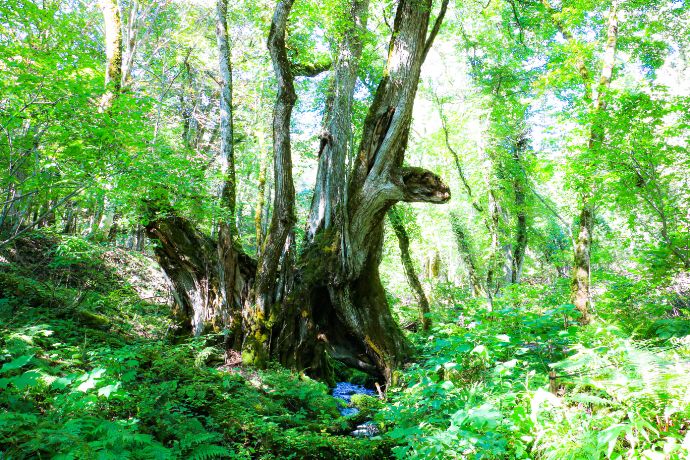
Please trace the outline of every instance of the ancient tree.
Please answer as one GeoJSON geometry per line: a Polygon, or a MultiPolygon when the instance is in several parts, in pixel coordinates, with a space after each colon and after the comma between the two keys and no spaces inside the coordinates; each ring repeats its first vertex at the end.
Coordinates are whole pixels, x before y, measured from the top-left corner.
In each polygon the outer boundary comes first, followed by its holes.
{"type": "MultiPolygon", "coordinates": [[[[398,3],[384,75],[376,90],[364,124],[353,168],[348,172],[346,157],[352,141],[353,97],[369,5],[366,0],[351,1],[349,23],[331,70],[332,90],[325,112],[316,183],[304,250],[294,254],[295,194],[293,186],[290,128],[293,107],[297,98],[294,83],[296,67],[288,58],[286,38],[293,0],[283,0],[277,4],[267,42],[278,87],[273,116],[274,202],[270,225],[255,260],[243,253],[236,241],[236,231],[229,218],[216,241],[205,235],[183,218],[172,215],[161,217],[165,203],[150,203],[150,219],[146,228],[149,236],[159,241],[156,256],[174,284],[180,314],[197,334],[209,329],[225,330],[228,346],[241,349],[244,362],[262,366],[270,358],[317,375],[328,375],[330,368],[328,356],[389,380],[393,369],[404,361],[411,350],[388,306],[378,270],[382,251],[384,218],[397,201],[443,203],[450,199],[450,190],[438,176],[424,169],[403,165],[412,117],[412,109],[423,63],[444,16],[447,0],[431,26],[432,0],[402,0],[398,3]]],[[[224,86],[232,83],[223,73],[230,63],[224,60],[224,0],[218,0],[218,37],[224,86]]],[[[226,148],[227,180],[222,199],[231,217],[234,206],[231,149],[226,148]]],[[[232,130],[232,120],[223,121],[222,127],[232,130]]],[[[221,102],[231,117],[231,106],[221,102]]],[[[232,91],[223,87],[222,98],[232,91]]]]}

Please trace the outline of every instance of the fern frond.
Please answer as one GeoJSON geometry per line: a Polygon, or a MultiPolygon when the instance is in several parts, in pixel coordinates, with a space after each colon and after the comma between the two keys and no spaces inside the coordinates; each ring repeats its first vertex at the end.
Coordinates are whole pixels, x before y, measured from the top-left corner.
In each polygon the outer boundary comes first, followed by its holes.
{"type": "Polygon", "coordinates": [[[216,458],[230,457],[233,453],[226,448],[221,446],[205,444],[198,446],[191,452],[188,455],[184,456],[190,460],[206,460],[216,458]]]}

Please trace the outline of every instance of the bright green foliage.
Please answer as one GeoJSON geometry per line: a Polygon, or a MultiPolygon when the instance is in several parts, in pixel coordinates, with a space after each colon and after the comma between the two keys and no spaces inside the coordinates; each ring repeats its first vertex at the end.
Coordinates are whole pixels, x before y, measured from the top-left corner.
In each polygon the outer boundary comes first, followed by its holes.
{"type": "MultiPolygon", "coordinates": [[[[690,350],[685,331],[677,330],[673,335],[655,319],[651,309],[655,302],[674,298],[661,290],[647,298],[643,307],[648,319],[641,322],[638,307],[628,304],[626,289],[612,291],[598,313],[604,318],[599,325],[580,328],[576,321],[577,313],[571,305],[560,303],[567,299],[567,285],[541,288],[520,287],[507,294],[492,315],[457,304],[435,321],[431,336],[422,338],[423,360],[404,374],[402,387],[393,391],[391,404],[377,418],[390,429],[385,435],[401,446],[393,449],[397,458],[461,458],[466,459],[541,458],[550,459],[650,458],[681,459],[690,454],[690,438],[687,434],[689,370],[687,360],[690,350]],[[648,331],[644,339],[632,340],[625,320],[637,318],[636,329],[648,331]],[[550,382],[550,372],[554,372],[555,381],[550,382]]],[[[612,287],[625,280],[613,276],[612,287]]],[[[688,326],[686,315],[676,323],[688,326]]],[[[640,302],[646,297],[638,291],[640,302]]]]}

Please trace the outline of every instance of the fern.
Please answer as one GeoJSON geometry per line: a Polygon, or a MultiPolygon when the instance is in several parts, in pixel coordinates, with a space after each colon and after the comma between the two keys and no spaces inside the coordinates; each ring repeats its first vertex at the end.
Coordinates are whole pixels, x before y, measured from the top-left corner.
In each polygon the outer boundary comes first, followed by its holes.
{"type": "Polygon", "coordinates": [[[230,451],[224,447],[216,445],[222,438],[219,433],[206,431],[202,424],[196,419],[187,420],[181,430],[183,434],[177,444],[174,452],[181,458],[198,459],[202,460],[210,458],[227,457],[231,455],[230,451]]]}
{"type": "Polygon", "coordinates": [[[661,447],[680,454],[683,433],[680,428],[687,417],[690,403],[690,364],[677,354],[675,350],[656,347],[652,343],[609,335],[607,330],[600,339],[607,345],[594,348],[580,347],[578,353],[555,366],[561,373],[568,372],[568,379],[575,385],[567,394],[567,401],[592,405],[592,415],[585,416],[572,407],[561,407],[556,423],[542,427],[537,446],[546,459],[568,458],[588,452],[592,458],[623,456],[635,457],[636,453],[661,447]],[[593,387],[597,395],[591,393],[593,387]]]}
{"type": "Polygon", "coordinates": [[[205,347],[199,352],[197,354],[194,361],[196,367],[202,367],[210,360],[208,359],[214,356],[219,354],[218,348],[213,347],[205,347]]]}
{"type": "Polygon", "coordinates": [[[216,458],[227,457],[231,457],[233,453],[226,448],[221,446],[209,444],[205,444],[196,447],[190,452],[183,457],[192,460],[204,460],[216,458]]]}

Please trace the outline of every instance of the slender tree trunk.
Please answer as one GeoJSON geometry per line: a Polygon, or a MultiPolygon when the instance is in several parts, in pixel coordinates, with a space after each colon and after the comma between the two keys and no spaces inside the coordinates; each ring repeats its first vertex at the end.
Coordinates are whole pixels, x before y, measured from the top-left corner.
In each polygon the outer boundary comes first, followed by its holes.
{"type": "MultiPolygon", "coordinates": [[[[571,301],[581,313],[580,321],[583,325],[588,323],[590,318],[590,287],[591,271],[590,257],[593,234],[594,215],[591,192],[588,190],[582,193],[582,200],[580,208],[580,218],[578,234],[574,247],[571,301]]],[[[616,0],[614,0],[609,13],[607,40],[597,92],[592,97],[592,113],[595,117],[606,108],[604,96],[609,87],[615,62],[618,33],[618,13],[616,0]]],[[[590,128],[588,148],[591,154],[601,147],[605,127],[595,118],[590,128]]]]}
{"type": "Polygon", "coordinates": [[[219,54],[220,94],[220,153],[221,171],[224,176],[224,182],[221,195],[222,205],[228,211],[229,215],[225,221],[231,234],[236,236],[237,232],[235,225],[236,199],[236,183],[234,157],[232,98],[232,77],[231,58],[227,24],[227,0],[217,0],[216,11],[217,15],[216,22],[216,34],[219,54]]]}
{"type": "Polygon", "coordinates": [[[259,92],[256,97],[254,110],[256,115],[254,121],[255,128],[254,131],[254,136],[258,146],[259,169],[257,189],[257,200],[254,212],[255,240],[256,253],[259,254],[263,243],[264,233],[263,229],[264,225],[263,221],[264,209],[266,202],[266,182],[270,157],[269,152],[265,145],[265,135],[261,120],[261,114],[260,110],[261,102],[261,97],[264,87],[262,82],[259,92]]]}
{"type": "Polygon", "coordinates": [[[272,220],[262,250],[259,255],[256,285],[255,300],[245,313],[244,318],[246,333],[242,349],[242,357],[244,362],[262,366],[267,362],[270,350],[270,328],[273,321],[271,316],[279,265],[282,256],[286,250],[286,242],[295,222],[294,205],[295,195],[292,172],[290,125],[292,112],[296,99],[293,78],[285,44],[287,20],[294,0],[281,0],[276,7],[268,39],[268,45],[278,85],[278,92],[274,109],[273,126],[274,174],[275,193],[272,220]]]}
{"type": "MultiPolygon", "coordinates": [[[[272,183],[267,178],[266,189],[267,187],[265,203],[263,211],[263,215],[261,223],[261,229],[262,235],[261,237],[262,245],[265,239],[265,237],[268,231],[268,224],[271,213],[273,198],[273,190],[272,183]]],[[[257,249],[257,254],[258,254],[262,246],[260,246],[257,249]]]]}
{"type": "Polygon", "coordinates": [[[101,110],[106,111],[112,104],[113,100],[120,91],[122,75],[122,27],[119,8],[116,0],[100,0],[100,6],[104,19],[106,54],[107,61],[106,65],[105,82],[106,90],[101,100],[101,110]]]}
{"type": "Polygon", "coordinates": [[[571,300],[581,315],[579,321],[583,324],[589,323],[590,301],[590,259],[592,239],[593,219],[593,213],[588,203],[585,202],[581,210],[578,235],[575,241],[574,252],[574,263],[571,288],[571,300]]]}
{"type": "Polygon", "coordinates": [[[99,226],[103,213],[104,201],[103,193],[99,191],[95,199],[96,201],[93,207],[93,213],[89,222],[90,228],[89,235],[96,235],[98,231],[99,226]]]}
{"type": "Polygon", "coordinates": [[[64,234],[71,235],[76,233],[77,226],[76,205],[73,201],[69,201],[65,207],[66,208],[65,212],[64,225],[62,232],[64,234]]]}
{"type": "Polygon", "coordinates": [[[429,318],[430,308],[428,300],[415,270],[413,262],[411,258],[409,249],[410,241],[401,215],[399,211],[396,207],[392,207],[388,212],[389,220],[398,240],[403,265],[408,282],[414,293],[419,306],[419,320],[423,331],[429,331],[431,324],[431,319],[429,318]]]}
{"type": "Polygon", "coordinates": [[[513,151],[513,158],[517,171],[513,179],[514,199],[516,214],[515,242],[512,246],[512,258],[511,283],[516,284],[520,281],[526,251],[528,244],[528,231],[526,201],[526,180],[521,163],[522,159],[521,155],[527,146],[527,140],[524,134],[521,134],[516,141],[513,151]]]}
{"type": "Polygon", "coordinates": [[[444,139],[447,150],[451,153],[459,178],[468,197],[472,202],[472,206],[478,213],[482,214],[484,210],[474,195],[464,172],[459,155],[456,150],[452,146],[450,140],[450,133],[448,127],[448,123],[443,109],[443,105],[436,95],[434,95],[434,101],[435,101],[441,122],[441,126],[444,134],[444,139]]]}
{"type": "Polygon", "coordinates": [[[512,249],[512,260],[511,283],[516,284],[520,282],[521,278],[525,255],[528,244],[528,235],[527,216],[524,207],[524,190],[516,188],[516,206],[518,206],[516,225],[516,239],[512,249]]]}
{"type": "MultiPolygon", "coordinates": [[[[106,55],[105,92],[101,98],[99,110],[106,113],[110,110],[122,87],[123,44],[122,35],[122,25],[119,6],[117,0],[98,0],[104,20],[106,55]]],[[[108,235],[114,218],[115,208],[106,191],[94,217],[91,233],[92,238],[100,240],[108,235]]]]}
{"type": "Polygon", "coordinates": [[[429,280],[435,280],[440,277],[441,259],[438,250],[434,249],[426,256],[425,262],[425,278],[429,280]]]}
{"type": "MultiPolygon", "coordinates": [[[[263,243],[264,233],[264,221],[263,217],[264,213],[264,209],[266,202],[266,180],[268,165],[268,156],[263,152],[263,148],[260,148],[260,153],[264,156],[261,161],[258,180],[257,193],[257,201],[254,218],[256,239],[256,249],[257,255],[260,251],[263,243]]],[[[261,147],[264,142],[260,142],[261,147]]]]}
{"type": "Polygon", "coordinates": [[[504,273],[499,273],[501,267],[505,268],[507,259],[503,256],[507,252],[501,250],[500,239],[500,226],[502,210],[499,203],[494,190],[490,189],[488,195],[488,209],[489,213],[486,220],[489,231],[489,235],[491,239],[489,260],[487,265],[486,286],[486,294],[488,305],[488,311],[493,311],[493,298],[500,288],[505,279],[504,273]]]}
{"type": "Polygon", "coordinates": [[[93,234],[94,239],[101,241],[108,240],[113,225],[115,221],[116,211],[116,206],[110,198],[112,187],[110,185],[106,187],[103,197],[102,211],[93,234]]]}
{"type": "Polygon", "coordinates": [[[450,218],[452,228],[461,258],[468,271],[468,276],[474,297],[486,297],[486,292],[478,273],[477,267],[469,245],[465,230],[459,219],[459,217],[452,212],[450,218]]]}
{"type": "Polygon", "coordinates": [[[135,242],[134,243],[134,249],[139,252],[143,252],[145,245],[145,231],[144,227],[139,223],[136,227],[134,238],[135,242]]]}
{"type": "Polygon", "coordinates": [[[118,211],[113,213],[112,222],[107,233],[106,240],[110,243],[117,244],[117,237],[120,230],[120,225],[121,215],[118,211]]]}
{"type": "Polygon", "coordinates": [[[9,223],[10,219],[8,219],[12,214],[12,212],[16,205],[16,202],[22,198],[18,193],[14,183],[10,181],[8,188],[8,190],[1,214],[0,215],[0,232],[4,230],[5,226],[9,223]]]}

